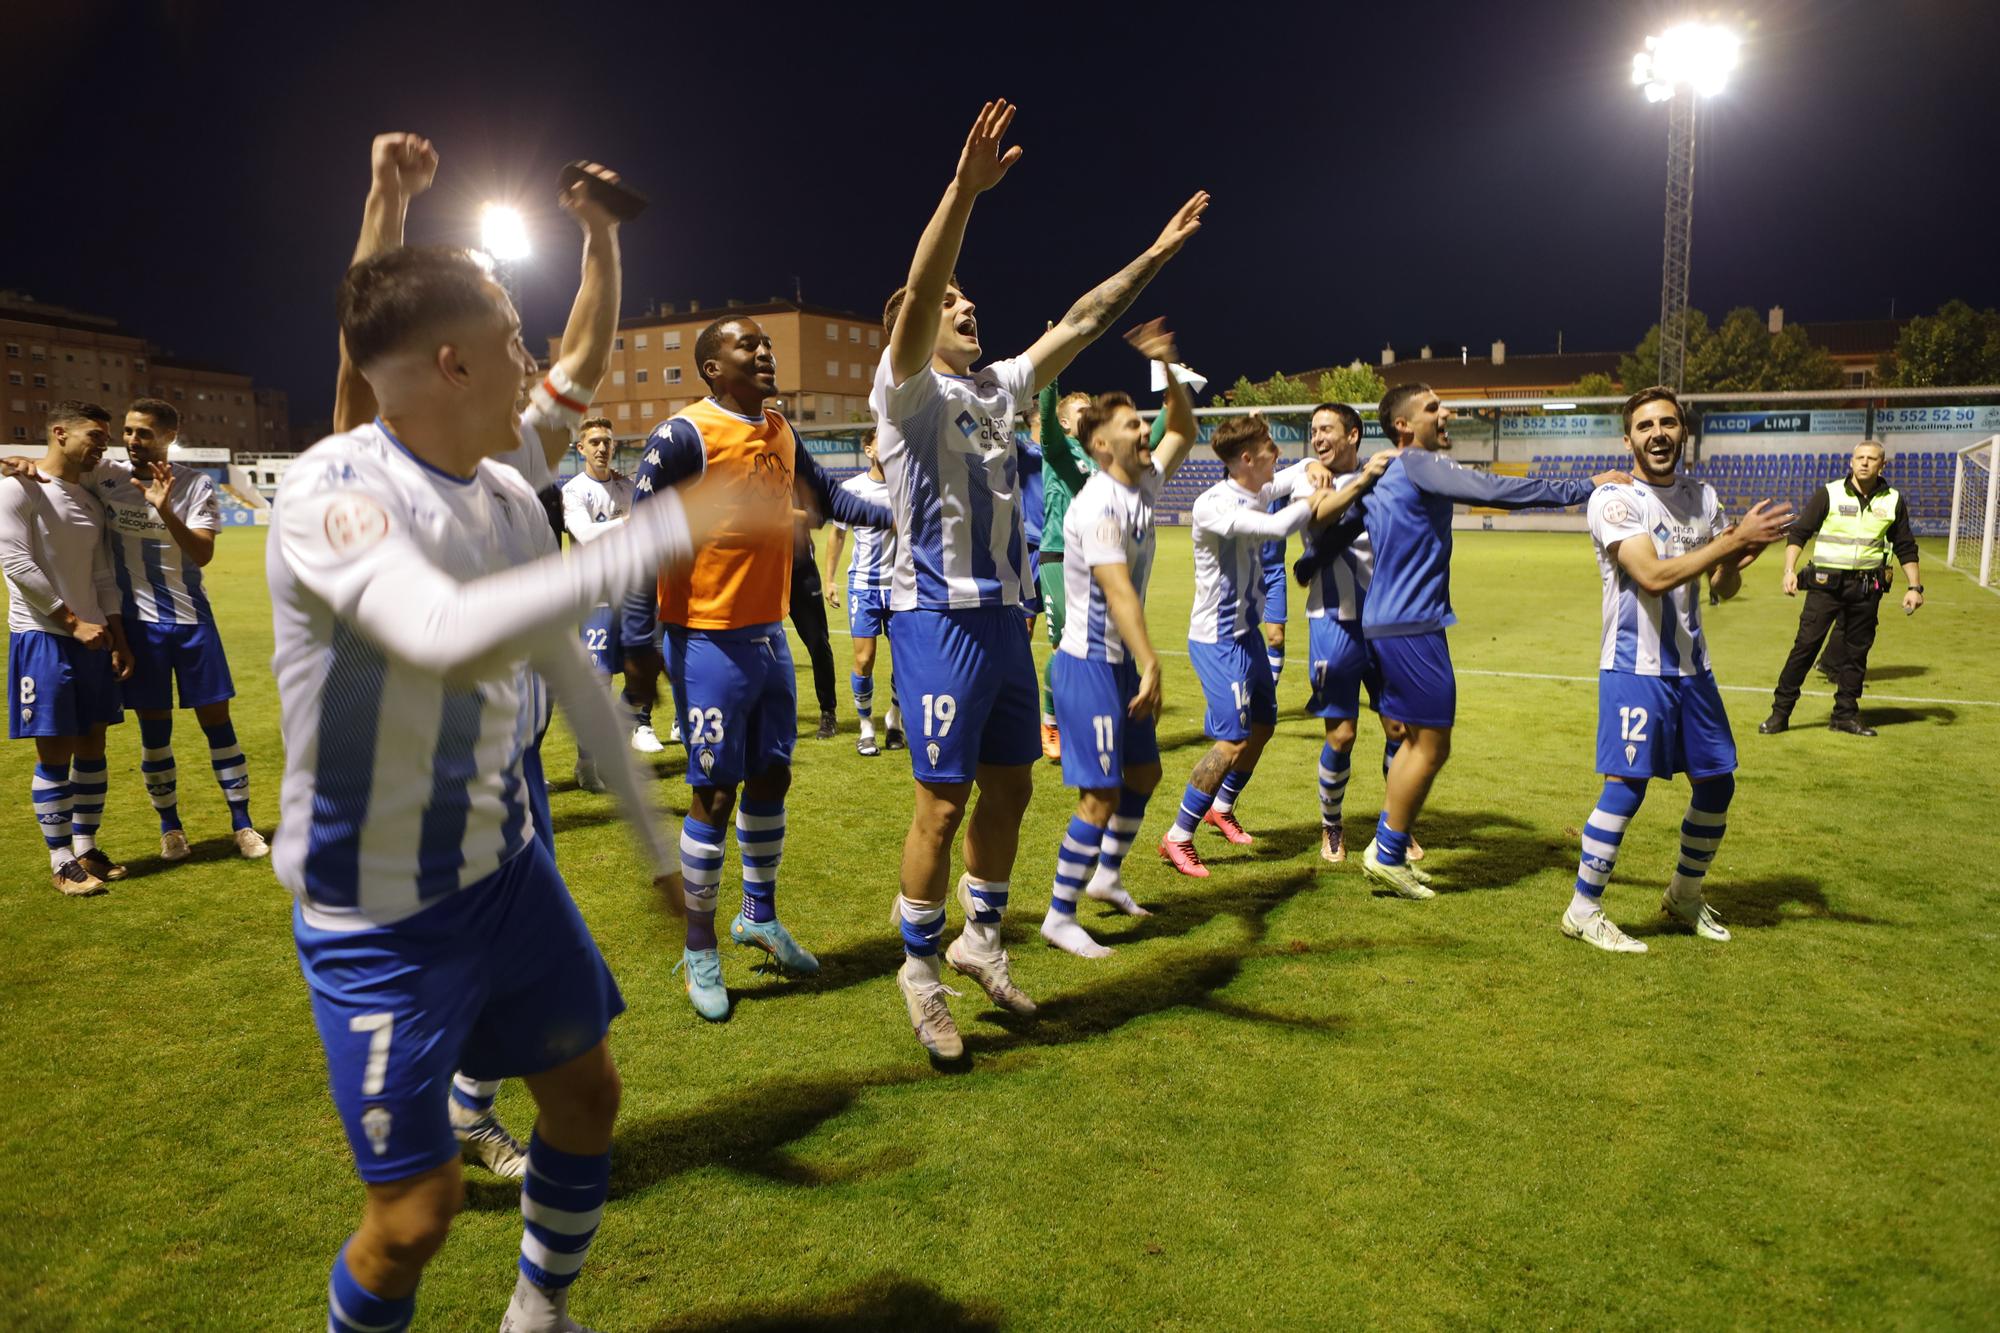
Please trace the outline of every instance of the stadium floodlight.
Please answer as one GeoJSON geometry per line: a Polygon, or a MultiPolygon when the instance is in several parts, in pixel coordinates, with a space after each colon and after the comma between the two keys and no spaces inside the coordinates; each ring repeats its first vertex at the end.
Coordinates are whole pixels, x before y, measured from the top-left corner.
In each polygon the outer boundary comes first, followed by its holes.
{"type": "Polygon", "coordinates": [[[495,261],[503,265],[528,258],[531,249],[524,221],[519,211],[512,207],[496,203],[487,203],[481,211],[481,249],[495,261]]]}
{"type": "Polygon", "coordinates": [[[1669,137],[1660,328],[1659,383],[1677,390],[1682,387],[1686,346],[1686,312],[1690,258],[1696,115],[1697,101],[1721,93],[1739,60],[1740,41],[1731,31],[1715,25],[1692,22],[1677,25],[1647,39],[1645,48],[1632,58],[1631,78],[1650,103],[1669,103],[1669,137]]]}

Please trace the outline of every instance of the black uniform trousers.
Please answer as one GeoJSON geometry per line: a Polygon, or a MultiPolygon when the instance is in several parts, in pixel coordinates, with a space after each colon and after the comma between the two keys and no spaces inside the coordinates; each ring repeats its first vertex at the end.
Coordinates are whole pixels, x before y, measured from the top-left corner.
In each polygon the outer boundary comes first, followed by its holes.
{"type": "Polygon", "coordinates": [[[1835,700],[1832,716],[1836,721],[1856,718],[1869,654],[1876,631],[1882,584],[1875,571],[1819,570],[1809,564],[1798,579],[1806,598],[1794,644],[1774,692],[1773,711],[1788,716],[1798,701],[1802,684],[1830,631],[1838,629],[1838,645],[1828,645],[1827,663],[1835,672],[1835,700]]]}
{"type": "Polygon", "coordinates": [[[820,575],[808,543],[795,556],[791,574],[790,618],[805,647],[811,662],[815,692],[820,712],[824,714],[835,713],[837,700],[835,669],[820,575]]]}

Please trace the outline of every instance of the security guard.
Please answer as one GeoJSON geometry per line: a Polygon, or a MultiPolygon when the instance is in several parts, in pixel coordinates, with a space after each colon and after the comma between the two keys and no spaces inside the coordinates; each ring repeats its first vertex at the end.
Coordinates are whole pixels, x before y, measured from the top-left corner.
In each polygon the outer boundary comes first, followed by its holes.
{"type": "Polygon", "coordinates": [[[1795,641],[1775,690],[1772,713],[1757,729],[1762,735],[1786,731],[1803,682],[1831,628],[1839,621],[1843,652],[1837,656],[1836,694],[1830,730],[1871,738],[1876,732],[1859,721],[1858,703],[1876,627],[1879,600],[1892,583],[1887,567],[1891,553],[1902,566],[1908,586],[1902,601],[1905,613],[1913,613],[1924,601],[1916,544],[1904,497],[1881,478],[1887,457],[1879,442],[1864,439],[1853,452],[1849,476],[1828,484],[1808,499],[1789,533],[1782,584],[1786,596],[1795,596],[1803,582],[1808,594],[1795,641]],[[1813,561],[1801,575],[1796,566],[1805,542],[1817,534],[1813,561]]]}

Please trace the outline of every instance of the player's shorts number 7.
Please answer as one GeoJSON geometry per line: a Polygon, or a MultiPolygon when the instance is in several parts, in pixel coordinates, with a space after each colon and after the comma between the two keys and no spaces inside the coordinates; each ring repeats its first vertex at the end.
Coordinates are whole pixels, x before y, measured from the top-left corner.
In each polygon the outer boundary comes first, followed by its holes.
{"type": "Polygon", "coordinates": [[[393,1027],[394,1015],[388,1011],[354,1016],[350,1021],[350,1031],[371,1033],[368,1056],[364,1072],[361,1092],[365,1098],[380,1095],[384,1086],[393,1027]]]}

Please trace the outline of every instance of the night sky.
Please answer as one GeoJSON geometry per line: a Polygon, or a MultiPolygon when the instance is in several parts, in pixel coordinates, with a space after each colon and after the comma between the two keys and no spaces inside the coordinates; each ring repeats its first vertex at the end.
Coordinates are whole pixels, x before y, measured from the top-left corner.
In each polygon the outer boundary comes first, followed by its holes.
{"type": "MultiPolygon", "coordinates": [[[[478,201],[501,194],[528,202],[539,255],[519,285],[530,338],[558,331],[574,288],[578,233],[552,204],[560,164],[591,156],[621,169],[654,203],[624,234],[626,314],[653,300],[756,301],[801,290],[809,302],[873,313],[897,284],[982,99],[1011,97],[1024,160],[976,209],[959,273],[978,302],[988,355],[1017,352],[1084,290],[1131,259],[1196,187],[1213,192],[1208,224],[1132,312],[1171,318],[1189,362],[1220,382],[1434,343],[1442,355],[1504,337],[1516,352],[1628,348],[1657,316],[1666,114],[1628,86],[1629,58],[1646,33],[1687,12],[1661,3],[1306,6],[1209,5],[1206,23],[1169,22],[1167,7],[1028,6],[927,7],[687,5],[315,7],[304,17],[258,6],[46,4],[6,63],[5,205],[0,207],[0,286],[113,317],[182,356],[221,363],[289,391],[299,420],[329,410],[334,348],[331,296],[358,226],[371,135],[391,128],[428,134],[443,156],[437,186],[412,209],[411,240],[467,240],[478,201]]],[[[1735,23],[1747,40],[1735,84],[1704,113],[1699,152],[1691,303],[1708,311],[1782,303],[1796,321],[1925,312],[1952,297],[2000,304],[2000,231],[1991,222],[2000,127],[2000,16],[1984,1],[1780,0],[1706,13],[1735,23]]],[[[1080,387],[1143,387],[1138,357],[1107,338],[1068,377],[1080,387]]]]}

